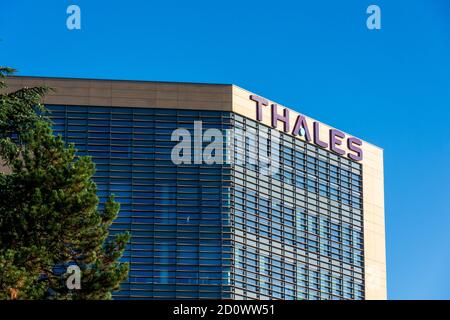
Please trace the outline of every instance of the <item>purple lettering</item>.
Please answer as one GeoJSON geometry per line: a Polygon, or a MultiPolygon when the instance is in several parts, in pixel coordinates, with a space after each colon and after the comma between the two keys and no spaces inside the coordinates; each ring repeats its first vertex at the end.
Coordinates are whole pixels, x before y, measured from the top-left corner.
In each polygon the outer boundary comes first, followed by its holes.
{"type": "Polygon", "coordinates": [[[347,141],[347,143],[348,149],[356,153],[356,155],[352,154],[353,153],[348,153],[348,157],[353,160],[357,161],[361,161],[363,157],[363,153],[362,149],[357,146],[362,146],[362,141],[359,139],[354,137],[350,137],[347,141]]]}
{"type": "Polygon", "coordinates": [[[272,104],[271,106],[272,110],[272,127],[275,128],[277,127],[277,121],[279,121],[283,122],[284,126],[284,132],[288,132],[289,130],[289,109],[285,108],[283,110],[283,114],[282,116],[277,113],[277,106],[276,104],[272,104]]]}
{"type": "Polygon", "coordinates": [[[256,117],[258,121],[262,121],[262,106],[268,106],[268,101],[265,99],[256,95],[251,95],[250,98],[251,100],[256,102],[256,117]]]}
{"type": "MultiPolygon", "coordinates": [[[[332,151],[340,155],[345,155],[346,151],[338,147],[343,145],[343,141],[346,137],[344,133],[336,129],[329,129],[329,139],[328,143],[320,139],[320,123],[316,121],[313,122],[313,138],[311,136],[305,116],[299,114],[296,119],[292,133],[295,136],[304,136],[305,140],[309,142],[312,140],[317,145],[323,148],[328,148],[332,151]]],[[[283,122],[283,131],[288,133],[290,128],[289,109],[284,107],[283,109],[282,115],[277,112],[278,104],[271,104],[271,126],[276,129],[279,121],[283,122]]],[[[347,153],[348,158],[356,161],[360,161],[363,159],[362,140],[355,137],[349,137],[347,140],[347,148],[350,152],[347,153]]],[[[269,105],[269,101],[256,95],[250,95],[250,100],[256,102],[256,117],[257,121],[263,121],[263,107],[269,105]]]]}
{"type": "Polygon", "coordinates": [[[343,139],[345,138],[345,134],[338,130],[334,129],[330,129],[330,149],[335,152],[341,155],[345,155],[345,151],[337,147],[337,146],[342,145],[342,141],[339,139],[343,139]]]}
{"type": "Polygon", "coordinates": [[[311,138],[306,119],[303,115],[298,115],[297,119],[296,120],[292,134],[295,135],[299,135],[301,127],[302,128],[303,128],[305,133],[304,135],[306,140],[311,142],[311,138]]]}
{"type": "Polygon", "coordinates": [[[319,134],[320,128],[320,123],[315,121],[313,124],[314,138],[314,143],[322,147],[323,148],[327,148],[328,146],[329,145],[325,142],[320,140],[320,132],[319,134]]]}

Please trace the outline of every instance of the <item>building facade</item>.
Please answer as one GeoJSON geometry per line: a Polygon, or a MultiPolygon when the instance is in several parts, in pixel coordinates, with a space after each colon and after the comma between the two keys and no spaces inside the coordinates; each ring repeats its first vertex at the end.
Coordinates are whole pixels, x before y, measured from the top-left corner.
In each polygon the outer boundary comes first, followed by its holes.
{"type": "MultiPolygon", "coordinates": [[[[98,195],[102,203],[111,192],[121,204],[120,214],[111,228],[111,234],[127,231],[132,234],[123,259],[131,264],[129,277],[114,297],[123,299],[386,299],[383,175],[383,152],[380,148],[233,85],[223,85],[49,78],[13,77],[8,82],[10,91],[25,86],[48,85],[56,90],[44,100],[53,120],[55,133],[75,144],[79,155],[91,155],[96,165],[95,180],[98,186],[98,195]],[[174,139],[174,132],[181,129],[192,138],[192,161],[174,162],[174,149],[187,139],[174,139]],[[207,162],[205,152],[214,140],[207,133],[225,133],[212,154],[223,161],[207,162]]],[[[178,155],[187,156],[185,150],[178,155]]]]}

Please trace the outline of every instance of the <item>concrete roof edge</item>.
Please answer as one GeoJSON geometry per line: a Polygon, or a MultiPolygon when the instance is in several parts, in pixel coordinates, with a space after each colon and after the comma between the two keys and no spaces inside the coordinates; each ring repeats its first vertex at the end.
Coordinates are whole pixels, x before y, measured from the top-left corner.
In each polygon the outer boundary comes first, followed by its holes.
{"type": "Polygon", "coordinates": [[[28,78],[38,79],[47,80],[45,79],[52,80],[59,80],[92,81],[101,81],[124,82],[148,83],[178,84],[197,85],[223,86],[232,86],[232,84],[220,83],[193,82],[175,81],[164,81],[142,80],[116,79],[112,79],[90,78],[85,78],[63,77],[40,76],[16,75],[13,75],[6,77],[9,78],[25,79],[28,78]]]}

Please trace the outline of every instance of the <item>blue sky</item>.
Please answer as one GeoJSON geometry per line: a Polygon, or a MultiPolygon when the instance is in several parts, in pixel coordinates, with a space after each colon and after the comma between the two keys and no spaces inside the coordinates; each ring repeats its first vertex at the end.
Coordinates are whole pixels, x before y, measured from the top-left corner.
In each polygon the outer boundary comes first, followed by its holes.
{"type": "Polygon", "coordinates": [[[387,247],[388,293],[390,299],[450,299],[450,166],[450,132],[450,1],[444,0],[387,1],[383,0],[307,1],[235,1],[150,1],[58,0],[50,1],[0,0],[0,64],[17,68],[21,75],[77,77],[116,79],[233,83],[383,147],[385,151],[385,191],[387,247]],[[371,4],[380,5],[383,24],[381,30],[368,30],[366,26],[366,8],[371,4]],[[82,30],[70,31],[66,28],[66,9],[72,3],[81,7],[82,30]]]}

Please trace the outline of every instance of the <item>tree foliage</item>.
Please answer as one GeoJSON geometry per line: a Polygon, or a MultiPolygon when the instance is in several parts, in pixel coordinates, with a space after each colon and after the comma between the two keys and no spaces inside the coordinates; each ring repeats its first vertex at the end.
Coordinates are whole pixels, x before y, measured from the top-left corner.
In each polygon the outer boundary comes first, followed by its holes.
{"type": "MultiPolygon", "coordinates": [[[[120,282],[126,278],[129,265],[120,261],[129,238],[129,234],[118,234],[113,237],[109,235],[109,227],[119,212],[119,205],[112,197],[99,209],[99,201],[96,194],[97,188],[92,178],[96,169],[90,157],[78,157],[74,145],[66,145],[62,138],[54,136],[49,119],[44,116],[45,109],[40,103],[49,89],[44,87],[26,88],[10,93],[5,93],[5,82],[1,80],[0,85],[3,89],[0,98],[0,158],[8,170],[0,175],[0,299],[111,299],[111,292],[118,289],[120,282]],[[65,271],[68,265],[77,264],[81,271],[81,290],[71,290],[67,288],[65,271]]],[[[12,69],[0,68],[0,74],[3,78],[12,73],[12,69]]]]}

